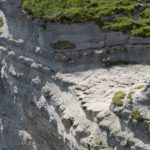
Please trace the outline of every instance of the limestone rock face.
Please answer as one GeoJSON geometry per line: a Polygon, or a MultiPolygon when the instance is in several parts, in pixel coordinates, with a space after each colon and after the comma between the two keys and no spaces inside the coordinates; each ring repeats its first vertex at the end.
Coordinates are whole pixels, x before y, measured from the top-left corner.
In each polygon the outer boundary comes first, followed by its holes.
{"type": "Polygon", "coordinates": [[[4,0],[0,2],[1,15],[4,21],[4,26],[0,30],[0,125],[0,150],[99,150],[103,149],[108,150],[150,150],[150,144],[150,88],[149,80],[150,68],[149,63],[150,47],[150,41],[148,37],[147,39],[132,37],[120,33],[110,32],[107,33],[102,31],[93,23],[67,25],[61,24],[45,23],[41,21],[33,19],[25,14],[20,8],[20,0],[4,0]],[[141,64],[131,65],[123,65],[106,68],[102,62],[103,52],[109,51],[108,55],[112,61],[121,60],[141,62],[141,64]],[[75,44],[77,48],[67,50],[53,49],[50,44],[62,40],[66,40],[75,44]],[[126,95],[123,100],[123,107],[115,107],[112,99],[115,92],[123,90],[126,95]]]}

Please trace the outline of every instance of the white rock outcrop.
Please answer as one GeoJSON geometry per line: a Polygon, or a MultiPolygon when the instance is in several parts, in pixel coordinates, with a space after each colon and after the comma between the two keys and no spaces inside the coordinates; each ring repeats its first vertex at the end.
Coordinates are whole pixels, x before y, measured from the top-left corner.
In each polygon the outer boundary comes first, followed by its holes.
{"type": "Polygon", "coordinates": [[[0,2],[1,16],[3,17],[5,25],[0,30],[0,118],[0,150],[98,150],[102,149],[109,150],[150,150],[150,131],[149,102],[150,96],[149,83],[150,65],[149,67],[150,43],[150,39],[139,38],[112,32],[103,32],[93,23],[67,25],[61,24],[45,23],[41,21],[32,19],[29,15],[28,18],[22,11],[20,7],[20,0],[5,0],[0,2]],[[112,61],[121,60],[139,62],[142,64],[114,66],[110,68],[104,68],[100,58],[105,50],[109,51],[108,55],[112,61]],[[127,95],[131,92],[134,92],[132,101],[128,102],[127,97],[123,100],[124,104],[120,109],[113,106],[112,100],[113,94],[118,91],[124,91],[127,95]],[[59,41],[60,40],[69,40],[77,46],[74,50],[56,50],[51,47],[51,43],[59,41]],[[144,120],[140,124],[130,116],[135,109],[139,110],[144,120]]]}

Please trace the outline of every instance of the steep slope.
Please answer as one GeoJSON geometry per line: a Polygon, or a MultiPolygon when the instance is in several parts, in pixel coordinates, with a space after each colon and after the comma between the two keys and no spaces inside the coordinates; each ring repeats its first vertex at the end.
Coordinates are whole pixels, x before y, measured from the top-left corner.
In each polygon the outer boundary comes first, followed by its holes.
{"type": "Polygon", "coordinates": [[[1,72],[0,85],[0,150],[57,150],[96,150],[103,149],[110,150],[114,149],[121,150],[134,149],[149,150],[150,146],[149,137],[149,90],[148,86],[150,66],[145,64],[149,63],[149,55],[150,43],[149,38],[143,38],[133,37],[129,35],[123,35],[120,33],[100,31],[98,27],[93,23],[65,25],[67,24],[55,24],[49,23],[45,24],[43,21],[33,20],[25,15],[20,8],[20,1],[7,0],[0,2],[0,7],[2,11],[1,15],[4,21],[4,25],[0,30],[0,65],[1,72]],[[124,104],[122,108],[114,107],[112,99],[114,93],[121,90],[129,94],[132,90],[136,93],[132,104],[133,110],[140,108],[147,114],[141,114],[147,126],[147,134],[142,128],[143,124],[138,128],[133,128],[136,124],[136,122],[130,125],[130,118],[132,110],[128,105],[128,101],[124,99],[124,104]],[[138,62],[143,64],[117,66],[113,66],[105,69],[101,59],[106,51],[111,60],[115,62],[119,60],[138,62]],[[59,47],[58,43],[72,43],[76,46],[72,49],[65,49],[52,47],[52,44],[59,47]],[[120,116],[127,115],[127,120],[123,120],[120,116]],[[139,128],[141,132],[137,132],[139,128]]]}

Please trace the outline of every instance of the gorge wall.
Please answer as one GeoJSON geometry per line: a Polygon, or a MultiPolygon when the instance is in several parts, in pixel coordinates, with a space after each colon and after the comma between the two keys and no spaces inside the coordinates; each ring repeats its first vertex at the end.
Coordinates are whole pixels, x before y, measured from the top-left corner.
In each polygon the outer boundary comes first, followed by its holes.
{"type": "Polygon", "coordinates": [[[81,61],[83,56],[83,61],[85,61],[84,57],[88,55],[93,55],[95,61],[100,57],[101,53],[100,51],[109,50],[111,59],[114,60],[120,59],[123,60],[129,60],[141,62],[145,62],[149,63],[149,58],[150,38],[134,37],[130,35],[125,35],[121,33],[115,32],[105,31],[101,31],[98,26],[94,23],[67,24],[53,23],[36,19],[32,19],[32,16],[27,17],[22,11],[20,7],[20,3],[18,1],[12,2],[14,1],[4,1],[2,9],[4,9],[7,21],[9,33],[11,35],[15,38],[23,40],[25,46],[29,46],[30,49],[35,42],[35,45],[43,48],[49,52],[54,52],[58,60],[63,61],[60,57],[57,57],[57,55],[61,54],[63,58],[66,57],[66,59],[73,59],[76,61],[81,61]],[[66,40],[71,42],[75,44],[76,48],[72,50],[56,50],[49,46],[53,43],[62,40],[66,40]]]}
{"type": "Polygon", "coordinates": [[[0,7],[5,24],[0,30],[0,67],[1,71],[0,86],[0,150],[97,150],[101,149],[112,150],[149,150],[150,146],[150,133],[149,102],[150,98],[149,81],[149,69],[150,58],[150,38],[133,37],[129,35],[124,35],[121,33],[101,31],[95,23],[75,24],[68,25],[56,23],[51,23],[38,20],[26,15],[20,8],[20,0],[5,0],[0,2],[0,7]],[[121,109],[115,108],[112,103],[112,94],[119,89],[129,92],[133,85],[136,86],[137,82],[144,84],[143,89],[138,89],[134,90],[135,94],[134,99],[131,103],[125,100],[124,105],[121,109]],[[100,58],[104,51],[109,51],[109,56],[112,61],[132,61],[146,64],[142,66],[129,66],[123,70],[122,67],[108,70],[101,67],[100,58]],[[75,44],[75,49],[62,50],[52,49],[51,44],[62,40],[66,40],[75,44]],[[131,116],[133,108],[140,109],[144,118],[144,122],[139,125],[136,121],[132,123],[131,116]],[[111,94],[108,96],[103,90],[108,90],[111,94]],[[121,116],[126,116],[128,119],[122,119],[121,116]],[[145,123],[147,128],[142,129],[145,123]],[[118,77],[114,76],[118,73],[118,77]],[[125,75],[129,72],[129,76],[125,75]]]}

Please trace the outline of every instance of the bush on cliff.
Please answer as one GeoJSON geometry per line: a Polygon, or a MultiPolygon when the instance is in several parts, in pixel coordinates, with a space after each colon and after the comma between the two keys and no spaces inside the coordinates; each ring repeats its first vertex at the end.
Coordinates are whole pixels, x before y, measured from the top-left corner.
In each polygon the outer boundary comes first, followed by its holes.
{"type": "Polygon", "coordinates": [[[124,106],[123,105],[123,103],[122,99],[124,99],[126,95],[123,91],[119,91],[115,93],[113,97],[113,101],[115,106],[120,107],[124,106]]]}
{"type": "MultiPolygon", "coordinates": [[[[22,0],[22,7],[28,14],[33,16],[33,17],[45,20],[54,21],[58,21],[64,23],[75,23],[80,22],[95,21],[101,24],[99,24],[100,28],[111,30],[120,31],[138,36],[142,36],[147,37],[150,35],[149,23],[144,24],[143,22],[146,18],[147,23],[150,17],[150,9],[145,7],[141,10],[142,5],[145,4],[144,0],[138,1],[140,0],[84,0],[22,0]]],[[[149,0],[146,4],[150,4],[149,0]]]]}
{"type": "Polygon", "coordinates": [[[139,110],[136,110],[132,111],[131,115],[132,119],[134,119],[138,121],[139,122],[143,122],[144,120],[144,119],[140,113],[139,110]]]}
{"type": "Polygon", "coordinates": [[[74,44],[70,42],[65,40],[66,41],[57,41],[56,43],[52,43],[51,46],[53,49],[63,49],[61,50],[70,49],[74,49],[76,47],[75,44],[74,44]]]}

